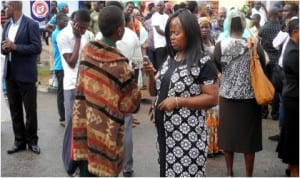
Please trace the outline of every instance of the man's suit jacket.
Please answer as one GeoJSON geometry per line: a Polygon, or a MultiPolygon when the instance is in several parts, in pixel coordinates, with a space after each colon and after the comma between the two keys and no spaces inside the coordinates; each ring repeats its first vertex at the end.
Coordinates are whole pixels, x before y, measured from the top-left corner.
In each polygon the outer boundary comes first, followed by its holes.
{"type": "MultiPolygon", "coordinates": [[[[4,74],[3,74],[5,78],[22,82],[37,82],[37,58],[40,53],[42,49],[42,45],[40,35],[39,27],[38,23],[27,17],[23,15],[21,20],[19,28],[16,34],[14,43],[16,44],[16,50],[11,52],[11,60],[9,60],[9,53],[5,53],[4,49],[1,49],[2,53],[6,56],[5,59],[4,74]]],[[[3,29],[1,45],[3,40],[4,40],[8,37],[8,33],[10,26],[12,22],[10,18],[5,25],[3,29]]]]}

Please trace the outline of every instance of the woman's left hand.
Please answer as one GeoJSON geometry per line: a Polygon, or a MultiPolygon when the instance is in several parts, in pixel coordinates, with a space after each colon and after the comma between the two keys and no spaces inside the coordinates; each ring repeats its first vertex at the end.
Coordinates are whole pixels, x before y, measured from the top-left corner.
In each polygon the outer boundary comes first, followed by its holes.
{"type": "Polygon", "coordinates": [[[158,108],[159,110],[170,111],[174,110],[177,106],[176,103],[176,97],[169,97],[165,99],[158,105],[158,108]]]}

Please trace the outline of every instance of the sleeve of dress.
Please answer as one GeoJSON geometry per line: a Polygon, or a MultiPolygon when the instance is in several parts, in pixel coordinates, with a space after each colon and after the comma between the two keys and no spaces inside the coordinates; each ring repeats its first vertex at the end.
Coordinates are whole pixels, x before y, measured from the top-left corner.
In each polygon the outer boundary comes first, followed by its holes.
{"type": "Polygon", "coordinates": [[[221,58],[221,42],[218,42],[215,47],[214,52],[212,58],[213,61],[215,62],[216,66],[220,73],[222,71],[221,66],[221,62],[220,64],[221,58]]]}
{"type": "Polygon", "coordinates": [[[199,80],[201,85],[205,85],[214,84],[217,82],[218,76],[217,76],[218,74],[216,66],[214,61],[208,56],[205,57],[201,59],[203,60],[200,60],[205,62],[201,63],[200,72],[198,80],[199,80]]]}
{"type": "Polygon", "coordinates": [[[259,44],[261,43],[257,43],[257,53],[259,57],[260,62],[262,67],[266,74],[266,70],[265,72],[266,68],[266,59],[263,47],[259,44]]]}

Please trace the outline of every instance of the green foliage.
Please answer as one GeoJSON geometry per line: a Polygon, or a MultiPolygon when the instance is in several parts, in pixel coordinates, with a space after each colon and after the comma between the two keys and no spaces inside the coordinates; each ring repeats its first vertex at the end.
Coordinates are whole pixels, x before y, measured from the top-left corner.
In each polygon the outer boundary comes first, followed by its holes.
{"type": "Polygon", "coordinates": [[[51,76],[51,72],[49,68],[49,66],[38,66],[38,75],[39,77],[46,76],[51,76]]]}

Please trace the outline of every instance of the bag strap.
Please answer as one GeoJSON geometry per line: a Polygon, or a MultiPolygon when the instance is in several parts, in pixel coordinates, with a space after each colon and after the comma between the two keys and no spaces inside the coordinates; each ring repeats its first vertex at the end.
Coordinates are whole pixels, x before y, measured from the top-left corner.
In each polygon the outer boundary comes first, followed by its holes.
{"type": "Polygon", "coordinates": [[[251,38],[247,38],[247,44],[250,57],[250,59],[256,59],[254,58],[258,59],[257,48],[257,41],[255,37],[249,37],[251,38]]]}

